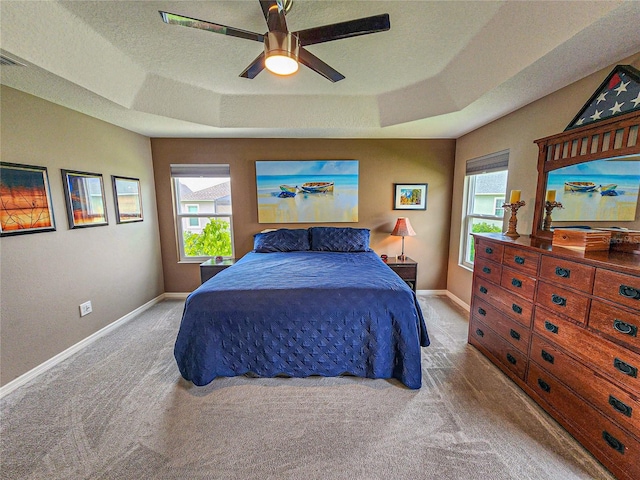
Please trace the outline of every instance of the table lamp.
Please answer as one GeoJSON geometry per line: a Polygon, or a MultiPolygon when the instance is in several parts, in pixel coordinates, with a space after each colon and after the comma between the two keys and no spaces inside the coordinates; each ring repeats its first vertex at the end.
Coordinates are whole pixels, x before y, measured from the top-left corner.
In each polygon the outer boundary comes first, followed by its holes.
{"type": "Polygon", "coordinates": [[[415,236],[416,234],[412,227],[408,218],[406,217],[399,217],[393,230],[391,235],[396,236],[402,236],[402,251],[401,255],[397,257],[400,260],[404,260],[407,258],[404,254],[404,236],[415,236]]]}

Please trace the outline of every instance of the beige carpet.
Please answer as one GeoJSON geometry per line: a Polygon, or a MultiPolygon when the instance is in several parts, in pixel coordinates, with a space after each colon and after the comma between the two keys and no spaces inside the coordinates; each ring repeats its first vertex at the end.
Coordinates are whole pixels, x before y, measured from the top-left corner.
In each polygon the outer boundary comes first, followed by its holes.
{"type": "Polygon", "coordinates": [[[194,387],[181,379],[171,353],[184,303],[165,300],[1,400],[0,455],[2,479],[476,479],[611,479],[604,468],[559,426],[473,348],[466,344],[467,330],[466,312],[444,297],[422,297],[421,302],[433,345],[423,349],[423,388],[416,392],[395,381],[359,379],[354,377],[293,379],[221,378],[205,387],[194,387]]]}

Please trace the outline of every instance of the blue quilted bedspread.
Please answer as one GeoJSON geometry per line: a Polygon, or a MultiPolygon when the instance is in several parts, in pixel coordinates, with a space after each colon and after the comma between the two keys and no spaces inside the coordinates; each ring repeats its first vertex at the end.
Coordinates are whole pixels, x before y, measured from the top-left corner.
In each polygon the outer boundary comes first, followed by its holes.
{"type": "Polygon", "coordinates": [[[416,389],[421,387],[421,346],[430,345],[424,320],[413,291],[372,252],[346,253],[305,251],[281,253],[248,253],[233,266],[224,270],[200,286],[187,299],[174,350],[181,376],[197,385],[206,385],[218,376],[234,376],[250,373],[266,377],[281,375],[304,377],[312,375],[335,376],[346,374],[371,378],[397,378],[409,388],[416,389]]]}

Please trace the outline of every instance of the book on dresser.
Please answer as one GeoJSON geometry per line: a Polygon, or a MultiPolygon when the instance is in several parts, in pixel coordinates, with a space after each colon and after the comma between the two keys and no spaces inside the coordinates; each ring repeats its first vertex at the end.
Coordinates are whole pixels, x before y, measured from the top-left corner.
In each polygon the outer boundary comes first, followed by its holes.
{"type": "Polygon", "coordinates": [[[622,252],[608,251],[584,251],[559,247],[546,240],[527,237],[512,239],[499,234],[474,234],[475,250],[473,289],[469,327],[469,343],[478,349],[553,417],[619,479],[640,479],[640,346],[640,256],[622,252]]]}

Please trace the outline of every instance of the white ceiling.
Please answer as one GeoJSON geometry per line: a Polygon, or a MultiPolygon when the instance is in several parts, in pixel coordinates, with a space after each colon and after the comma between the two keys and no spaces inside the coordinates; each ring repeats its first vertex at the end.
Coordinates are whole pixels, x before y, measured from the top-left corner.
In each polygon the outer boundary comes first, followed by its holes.
{"type": "Polygon", "coordinates": [[[210,1],[28,1],[2,0],[0,4],[0,49],[2,54],[27,65],[23,67],[1,67],[1,83],[147,136],[164,137],[456,138],[634,53],[640,52],[640,1],[382,1],[294,0],[286,22],[293,31],[389,12],[391,27],[388,31],[309,46],[308,50],[344,75],[345,79],[334,84],[304,66],[292,77],[276,77],[265,70],[252,81],[238,76],[263,48],[258,42],[162,23],[158,9],[260,33],[267,29],[258,0],[210,1]]]}

